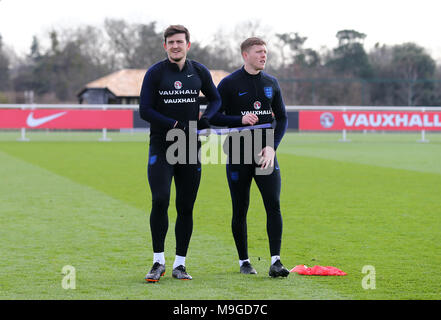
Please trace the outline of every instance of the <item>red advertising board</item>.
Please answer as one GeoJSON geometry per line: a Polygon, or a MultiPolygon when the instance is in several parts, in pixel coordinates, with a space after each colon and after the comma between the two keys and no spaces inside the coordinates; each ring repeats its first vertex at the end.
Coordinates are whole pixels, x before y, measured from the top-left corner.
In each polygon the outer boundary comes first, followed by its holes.
{"type": "Polygon", "coordinates": [[[90,110],[56,109],[41,109],[31,110],[9,109],[0,109],[0,128],[5,129],[17,129],[21,128],[38,129],[112,129],[133,128],[133,111],[129,110],[90,110]]]}
{"type": "Polygon", "coordinates": [[[378,130],[407,131],[434,130],[441,131],[441,112],[416,112],[394,111],[299,111],[299,130],[329,131],[338,130],[378,130]]]}

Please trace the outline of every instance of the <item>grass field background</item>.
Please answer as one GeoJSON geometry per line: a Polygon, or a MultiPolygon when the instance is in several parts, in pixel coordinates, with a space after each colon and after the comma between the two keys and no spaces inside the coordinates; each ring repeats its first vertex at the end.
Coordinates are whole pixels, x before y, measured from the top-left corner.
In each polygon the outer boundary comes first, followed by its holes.
{"type": "Polygon", "coordinates": [[[310,134],[288,133],[279,148],[278,155],[282,177],[282,192],[281,199],[284,227],[281,260],[289,269],[300,264],[338,267],[349,274],[342,277],[311,277],[292,274],[287,279],[271,279],[267,275],[270,261],[263,204],[256,186],[252,185],[251,203],[248,215],[249,252],[251,260],[258,272],[258,276],[244,276],[239,273],[238,260],[230,228],[231,206],[224,165],[203,165],[202,178],[194,213],[194,230],[187,258],[187,269],[195,280],[179,281],[171,277],[175,246],[174,223],[176,215],[173,192],[169,210],[169,229],[166,242],[166,276],[157,284],[145,284],[144,277],[152,263],[152,250],[148,219],[151,198],[146,176],[148,143],[146,134],[108,134],[114,140],[108,143],[98,142],[99,134],[66,134],[64,142],[63,134],[30,133],[31,142],[17,142],[11,138],[15,133],[2,132],[0,136],[0,299],[328,299],[440,299],[441,231],[441,135],[428,135],[429,143],[417,143],[419,134],[352,134],[349,143],[338,142],[339,134],[310,134]],[[76,271],[76,290],[66,290],[61,287],[64,265],[74,266],[76,271]],[[362,289],[363,269],[367,264],[376,268],[376,289],[362,289]]]}

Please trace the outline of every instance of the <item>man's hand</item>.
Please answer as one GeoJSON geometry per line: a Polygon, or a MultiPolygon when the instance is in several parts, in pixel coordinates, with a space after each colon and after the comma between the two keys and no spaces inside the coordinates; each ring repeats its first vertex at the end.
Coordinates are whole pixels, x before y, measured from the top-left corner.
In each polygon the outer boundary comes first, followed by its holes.
{"type": "Polygon", "coordinates": [[[245,125],[253,125],[259,121],[258,116],[252,113],[249,113],[242,117],[242,124],[245,125]]]}
{"type": "Polygon", "coordinates": [[[197,128],[198,130],[202,130],[205,129],[210,128],[210,125],[208,119],[205,117],[201,117],[197,122],[197,128]]]}
{"type": "Polygon", "coordinates": [[[274,166],[275,150],[270,146],[266,146],[266,147],[262,149],[262,151],[257,155],[261,156],[261,157],[258,163],[261,167],[262,169],[266,169],[269,165],[270,167],[274,166]]]}
{"type": "Polygon", "coordinates": [[[174,125],[174,128],[180,129],[186,131],[187,129],[187,123],[179,121],[176,121],[174,125]]]}

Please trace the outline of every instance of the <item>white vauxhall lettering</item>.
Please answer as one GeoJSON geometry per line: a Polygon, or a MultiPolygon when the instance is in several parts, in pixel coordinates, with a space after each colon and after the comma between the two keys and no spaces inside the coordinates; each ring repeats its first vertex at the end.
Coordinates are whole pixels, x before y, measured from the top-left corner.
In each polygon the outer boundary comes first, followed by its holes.
{"type": "Polygon", "coordinates": [[[354,122],[355,122],[356,114],[352,114],[350,119],[349,119],[347,114],[343,114],[343,118],[345,125],[346,126],[350,127],[353,126],[354,122]]]}
{"type": "Polygon", "coordinates": [[[241,111],[242,116],[243,116],[250,113],[258,115],[268,115],[272,113],[271,110],[260,110],[258,111],[241,111]]]}
{"type": "Polygon", "coordinates": [[[385,113],[379,114],[369,114],[365,113],[355,114],[356,113],[351,114],[343,113],[342,117],[345,127],[379,127],[383,128],[392,127],[396,128],[405,127],[418,127],[422,128],[441,127],[441,123],[439,114],[435,114],[431,115],[430,113],[422,114],[415,113],[411,114],[394,114],[396,113],[389,114],[385,113]]]}
{"type": "Polygon", "coordinates": [[[394,127],[393,119],[395,115],[393,114],[384,114],[383,117],[384,121],[383,122],[382,127],[385,127],[389,125],[389,126],[394,127]]]}
{"type": "Polygon", "coordinates": [[[369,126],[368,120],[365,114],[360,114],[357,119],[355,125],[356,127],[364,125],[362,126],[369,126]]]}
{"type": "Polygon", "coordinates": [[[411,127],[413,126],[417,126],[421,127],[422,125],[422,121],[420,116],[416,114],[413,114],[409,122],[409,126],[411,127]]]}
{"type": "Polygon", "coordinates": [[[164,103],[168,104],[171,103],[175,104],[180,103],[195,103],[196,101],[196,99],[194,98],[189,98],[187,99],[164,99],[164,103]]]}
{"type": "Polygon", "coordinates": [[[162,95],[185,95],[189,94],[196,95],[198,94],[198,90],[164,90],[159,90],[159,94],[162,95]]]}
{"type": "Polygon", "coordinates": [[[381,116],[382,115],[377,114],[376,116],[376,120],[374,120],[375,115],[374,114],[370,114],[369,117],[369,119],[371,126],[376,127],[380,126],[382,121],[381,116]]]}
{"type": "Polygon", "coordinates": [[[429,120],[429,116],[428,114],[424,114],[423,117],[424,128],[425,127],[433,127],[433,122],[430,122],[429,120]]]}
{"type": "Polygon", "coordinates": [[[402,115],[402,116],[398,114],[396,117],[396,121],[395,122],[397,127],[402,126],[407,126],[408,124],[408,115],[406,114],[402,115]]]}

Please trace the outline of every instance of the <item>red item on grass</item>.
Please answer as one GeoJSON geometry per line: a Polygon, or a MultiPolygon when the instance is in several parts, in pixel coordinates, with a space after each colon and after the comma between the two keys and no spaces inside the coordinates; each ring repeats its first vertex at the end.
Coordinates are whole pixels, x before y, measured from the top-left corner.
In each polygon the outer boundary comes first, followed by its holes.
{"type": "Polygon", "coordinates": [[[331,266],[317,266],[317,265],[311,268],[304,265],[297,265],[297,266],[293,268],[290,272],[295,272],[301,275],[309,275],[330,276],[343,276],[348,274],[339,269],[331,266]]]}

